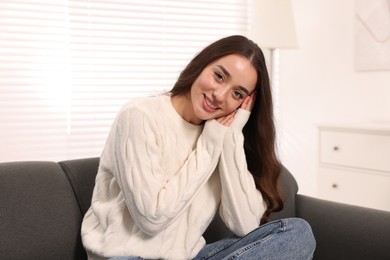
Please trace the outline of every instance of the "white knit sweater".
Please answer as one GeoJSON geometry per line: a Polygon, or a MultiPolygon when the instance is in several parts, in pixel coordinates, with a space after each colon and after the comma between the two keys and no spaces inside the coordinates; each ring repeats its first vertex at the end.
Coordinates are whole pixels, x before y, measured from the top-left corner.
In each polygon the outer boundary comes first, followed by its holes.
{"type": "Polygon", "coordinates": [[[140,256],[150,259],[190,259],[195,257],[206,243],[202,235],[219,208],[221,216],[227,226],[238,236],[243,236],[258,227],[265,208],[261,194],[255,187],[253,178],[248,171],[244,153],[242,129],[249,117],[250,112],[239,109],[231,127],[227,127],[211,119],[201,126],[191,124],[181,118],[172,105],[170,95],[154,96],[127,104],[118,115],[114,123],[102,154],[90,208],[84,218],[82,225],[82,240],[90,259],[104,259],[115,256],[140,256]]]}

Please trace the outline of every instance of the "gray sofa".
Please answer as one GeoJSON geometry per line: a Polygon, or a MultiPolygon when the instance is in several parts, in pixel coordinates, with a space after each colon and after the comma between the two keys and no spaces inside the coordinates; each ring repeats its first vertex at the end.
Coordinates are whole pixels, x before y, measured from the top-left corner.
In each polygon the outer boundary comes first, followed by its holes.
{"type": "MultiPolygon", "coordinates": [[[[89,206],[99,161],[99,157],[58,162],[18,162],[0,163],[0,259],[37,259],[41,260],[50,259],[86,259],[86,255],[81,243],[80,228],[83,216],[89,206]]],[[[273,215],[273,219],[296,216],[307,220],[311,225],[317,241],[317,246],[314,259],[325,259],[329,260],[342,259],[368,259],[373,260],[390,259],[390,212],[375,210],[321,200],[297,194],[298,187],[295,180],[288,170],[283,169],[281,183],[287,205],[283,211],[273,215]]],[[[226,229],[218,217],[204,234],[209,243],[230,234],[226,229]]]]}

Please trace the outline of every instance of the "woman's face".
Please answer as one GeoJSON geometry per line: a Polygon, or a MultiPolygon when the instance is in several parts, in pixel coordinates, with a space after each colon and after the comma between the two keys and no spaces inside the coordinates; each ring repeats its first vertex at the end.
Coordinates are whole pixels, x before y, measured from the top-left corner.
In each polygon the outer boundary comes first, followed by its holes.
{"type": "Polygon", "coordinates": [[[200,123],[205,120],[218,118],[229,114],[240,107],[245,98],[254,91],[257,80],[257,73],[255,68],[247,58],[238,54],[232,54],[223,57],[211,63],[205,68],[194,82],[191,88],[191,101],[193,112],[191,123],[200,123]]]}

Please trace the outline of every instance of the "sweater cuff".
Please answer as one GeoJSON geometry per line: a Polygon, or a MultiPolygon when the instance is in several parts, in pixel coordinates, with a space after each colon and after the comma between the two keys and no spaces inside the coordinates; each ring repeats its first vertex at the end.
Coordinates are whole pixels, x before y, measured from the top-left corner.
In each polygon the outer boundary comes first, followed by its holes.
{"type": "Polygon", "coordinates": [[[220,144],[222,145],[225,135],[229,129],[230,128],[226,126],[221,124],[216,120],[214,119],[210,120],[207,120],[204,128],[203,133],[211,142],[212,143],[216,145],[220,144]]]}
{"type": "Polygon", "coordinates": [[[238,109],[234,117],[233,123],[231,125],[231,129],[238,130],[242,130],[249,119],[251,112],[247,110],[243,109],[238,109]]]}

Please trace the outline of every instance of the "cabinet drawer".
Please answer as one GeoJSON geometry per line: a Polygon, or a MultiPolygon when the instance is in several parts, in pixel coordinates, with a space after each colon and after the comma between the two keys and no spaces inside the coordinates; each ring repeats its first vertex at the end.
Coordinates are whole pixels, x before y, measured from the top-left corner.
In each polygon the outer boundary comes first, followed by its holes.
{"type": "Polygon", "coordinates": [[[336,169],[321,167],[318,181],[319,185],[319,194],[321,198],[338,202],[378,209],[390,211],[390,176],[362,173],[336,169]]]}
{"type": "Polygon", "coordinates": [[[320,130],[320,163],[331,164],[350,167],[375,170],[385,172],[390,172],[390,135],[366,132],[348,132],[329,130],[320,130]]]}

